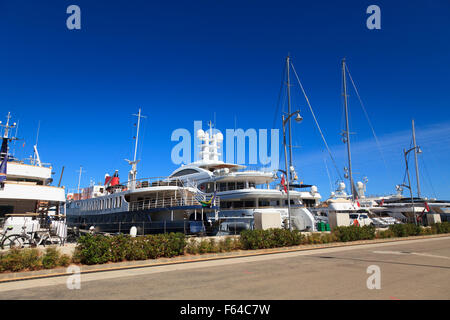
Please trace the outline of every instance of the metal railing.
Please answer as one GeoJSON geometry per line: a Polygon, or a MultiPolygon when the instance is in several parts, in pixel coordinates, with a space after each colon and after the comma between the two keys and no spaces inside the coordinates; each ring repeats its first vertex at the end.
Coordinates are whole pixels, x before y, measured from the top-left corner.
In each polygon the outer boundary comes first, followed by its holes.
{"type": "MultiPolygon", "coordinates": [[[[186,198],[180,197],[173,197],[157,199],[142,200],[138,201],[130,202],[129,207],[131,211],[136,211],[149,209],[170,207],[185,206],[198,206],[202,205],[195,197],[191,196],[186,198]]],[[[220,205],[220,201],[218,197],[213,200],[212,206],[217,207],[220,205]]],[[[206,202],[209,199],[205,199],[206,202]]]]}
{"type": "Polygon", "coordinates": [[[178,232],[187,235],[214,235],[218,233],[221,235],[229,234],[230,235],[239,235],[242,230],[250,229],[254,228],[252,221],[253,219],[234,218],[232,219],[226,219],[216,223],[198,220],[186,220],[172,221],[168,220],[151,222],[128,222],[124,221],[120,222],[113,222],[91,223],[87,222],[79,223],[70,223],[69,228],[72,229],[75,227],[81,231],[80,234],[88,233],[113,235],[116,234],[130,234],[131,228],[135,227],[138,236],[153,234],[158,234],[174,232],[178,232]]]}

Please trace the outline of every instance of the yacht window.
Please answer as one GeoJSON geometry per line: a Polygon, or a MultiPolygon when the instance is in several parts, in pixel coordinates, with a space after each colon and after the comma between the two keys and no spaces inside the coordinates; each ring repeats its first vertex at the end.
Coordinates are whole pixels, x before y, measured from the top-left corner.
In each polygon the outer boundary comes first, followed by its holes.
{"type": "Polygon", "coordinates": [[[352,219],[357,219],[358,217],[358,215],[356,214],[351,214],[348,216],[352,219]]]}
{"type": "Polygon", "coordinates": [[[219,191],[225,191],[227,190],[226,186],[228,185],[225,183],[220,183],[219,186],[219,191]]]}
{"type": "Polygon", "coordinates": [[[244,189],[245,187],[245,186],[244,182],[237,182],[237,186],[236,189],[244,189]]]}
{"type": "Polygon", "coordinates": [[[228,185],[228,190],[235,190],[236,188],[236,184],[233,182],[229,182],[228,185]]]}
{"type": "Polygon", "coordinates": [[[279,200],[272,199],[274,200],[270,200],[270,205],[273,206],[279,206],[279,200]]]}
{"type": "Polygon", "coordinates": [[[228,201],[223,201],[225,202],[221,202],[221,207],[227,209],[228,209],[232,207],[232,202],[228,201]]]}
{"type": "Polygon", "coordinates": [[[269,200],[259,200],[258,205],[260,207],[270,206],[270,204],[269,200]]]}
{"type": "Polygon", "coordinates": [[[245,205],[243,206],[248,207],[255,207],[255,201],[253,200],[248,200],[250,201],[245,201],[245,205]]]}
{"type": "Polygon", "coordinates": [[[172,175],[172,177],[177,177],[191,174],[198,173],[198,171],[194,169],[185,169],[183,170],[182,170],[172,175]]]}
{"type": "Polygon", "coordinates": [[[236,208],[242,208],[244,206],[244,202],[242,201],[237,201],[233,202],[233,207],[236,208]]]}
{"type": "Polygon", "coordinates": [[[255,186],[256,186],[254,182],[249,182],[249,188],[255,188],[255,186]]]}

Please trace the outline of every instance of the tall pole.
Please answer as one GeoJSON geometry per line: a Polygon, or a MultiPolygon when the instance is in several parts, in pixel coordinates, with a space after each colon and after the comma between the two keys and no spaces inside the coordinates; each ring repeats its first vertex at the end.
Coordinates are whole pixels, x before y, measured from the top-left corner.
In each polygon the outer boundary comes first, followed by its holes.
{"type": "MultiPolygon", "coordinates": [[[[290,59],[289,54],[286,59],[287,77],[287,87],[288,107],[288,113],[290,116],[291,112],[291,108],[290,89],[290,59]]],[[[287,166],[286,169],[286,174],[290,176],[291,174],[290,167],[291,169],[292,165],[292,142],[291,123],[291,119],[289,118],[289,146],[289,169],[287,166]]]]}
{"type": "Polygon", "coordinates": [[[79,194],[80,192],[80,186],[81,178],[82,170],[82,166],[80,166],[79,174],[78,189],[77,187],[78,193],[79,194]]]}
{"type": "Polygon", "coordinates": [[[414,203],[412,191],[410,179],[409,169],[407,157],[408,152],[406,150],[402,150],[404,151],[405,162],[407,174],[408,179],[408,183],[410,192],[412,209],[414,220],[414,221],[417,226],[417,219],[416,219],[414,203]]]}
{"type": "Polygon", "coordinates": [[[139,132],[140,122],[141,114],[141,110],[139,107],[139,111],[137,117],[138,117],[137,130],[135,146],[134,158],[133,160],[135,163],[136,159],[138,143],[139,132]]]}
{"type": "Polygon", "coordinates": [[[417,193],[419,199],[421,196],[420,184],[418,167],[417,150],[415,134],[415,127],[414,118],[412,121],[413,143],[414,145],[415,165],[416,176],[417,188],[417,193]]]}
{"type": "Polygon", "coordinates": [[[345,59],[343,59],[342,62],[342,75],[343,79],[344,97],[345,114],[346,122],[346,131],[345,129],[346,138],[345,138],[347,145],[348,160],[349,172],[350,188],[352,196],[352,200],[355,200],[354,188],[352,172],[351,155],[350,146],[349,129],[348,108],[347,98],[346,77],[346,72],[345,59]]]}
{"type": "Polygon", "coordinates": [[[136,160],[137,154],[138,142],[140,126],[140,120],[141,118],[145,118],[147,117],[141,115],[141,108],[139,108],[138,114],[133,114],[133,116],[137,116],[138,117],[136,138],[134,154],[133,161],[127,160],[126,160],[132,167],[132,168],[129,175],[129,180],[128,184],[130,189],[134,189],[136,185],[137,168],[137,164],[140,160],[136,160]]]}
{"type": "Polygon", "coordinates": [[[285,117],[283,114],[282,118],[283,124],[283,140],[284,148],[285,162],[286,170],[287,188],[287,192],[288,212],[288,222],[289,230],[292,231],[291,220],[290,198],[290,179],[288,171],[287,151],[286,142],[286,138],[285,121],[285,117]]]}

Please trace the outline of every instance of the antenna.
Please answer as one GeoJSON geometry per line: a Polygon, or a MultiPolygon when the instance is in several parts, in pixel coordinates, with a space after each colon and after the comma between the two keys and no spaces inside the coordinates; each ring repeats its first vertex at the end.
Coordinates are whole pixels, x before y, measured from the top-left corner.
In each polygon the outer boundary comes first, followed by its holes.
{"type": "Polygon", "coordinates": [[[58,187],[60,187],[61,181],[63,176],[64,170],[65,167],[63,165],[60,177],[58,184],[58,187]]]}
{"type": "Polygon", "coordinates": [[[137,172],[137,163],[140,161],[136,159],[137,153],[138,141],[139,137],[140,121],[141,118],[146,118],[146,116],[141,115],[141,108],[139,108],[138,114],[133,114],[133,116],[137,116],[138,117],[137,128],[137,132],[136,137],[134,154],[133,161],[131,161],[127,159],[125,159],[132,167],[132,168],[129,174],[129,179],[128,186],[131,190],[135,188],[135,183],[137,172]]]}
{"type": "MultiPolygon", "coordinates": [[[[37,153],[37,148],[39,136],[40,126],[40,121],[39,119],[37,132],[36,139],[36,144],[34,146],[34,150],[35,152],[33,156],[33,164],[37,163],[36,162],[36,156],[39,157],[37,153]]],[[[38,160],[38,164],[40,161],[41,160],[38,160]]]]}
{"type": "Polygon", "coordinates": [[[5,123],[4,126],[0,120],[0,126],[4,128],[2,145],[1,156],[7,158],[8,156],[8,149],[9,149],[7,141],[10,140],[15,140],[15,138],[9,138],[9,130],[15,127],[17,123],[13,123],[11,126],[9,123],[11,116],[10,112],[8,112],[6,125],[5,123]]]}
{"type": "Polygon", "coordinates": [[[82,167],[80,164],[80,170],[76,172],[79,172],[79,177],[78,186],[77,190],[78,190],[77,192],[79,195],[80,191],[80,185],[82,172],[83,170],[82,171],[82,167]]]}

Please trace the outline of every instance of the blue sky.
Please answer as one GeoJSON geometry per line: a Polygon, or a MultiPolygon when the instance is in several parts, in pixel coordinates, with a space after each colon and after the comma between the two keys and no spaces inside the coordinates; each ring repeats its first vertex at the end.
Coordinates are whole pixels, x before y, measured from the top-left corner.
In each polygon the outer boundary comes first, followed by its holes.
{"type": "MultiPolygon", "coordinates": [[[[47,1],[0,1],[0,8],[0,106],[2,121],[9,110],[19,123],[19,140],[13,148],[20,159],[31,155],[39,121],[39,150],[42,160],[53,164],[56,182],[64,165],[63,185],[70,189],[77,186],[79,165],[83,166],[82,186],[89,184],[90,179],[101,182],[105,173],[119,168],[123,181],[129,168],[123,159],[132,157],[135,120],[132,115],[140,106],[147,118],[142,122],[139,177],[166,176],[178,166],[171,162],[170,153],[176,143],[169,140],[174,129],[183,128],[193,131],[193,121],[202,120],[204,125],[215,117],[217,129],[237,128],[280,128],[281,110],[276,111],[285,57],[289,52],[341,172],[346,163],[345,150],[339,134],[343,127],[340,60],[345,57],[381,145],[380,152],[354,92],[350,91],[349,100],[355,179],[368,178],[367,193],[372,194],[393,193],[395,185],[403,182],[404,168],[402,149],[410,147],[412,118],[416,121],[417,141],[424,152],[419,157],[423,195],[450,199],[450,108],[450,4],[447,0],[425,1],[174,1],[47,1]],[[71,3],[81,7],[81,30],[68,30],[66,9],[71,3]],[[366,9],[371,3],[381,7],[381,30],[368,30],[366,9]]],[[[333,186],[337,177],[299,88],[295,85],[292,89],[293,104],[301,109],[304,121],[293,126],[294,157],[300,177],[305,183],[317,185],[324,198],[330,193],[330,183],[324,163],[328,166],[333,186]]]]}

